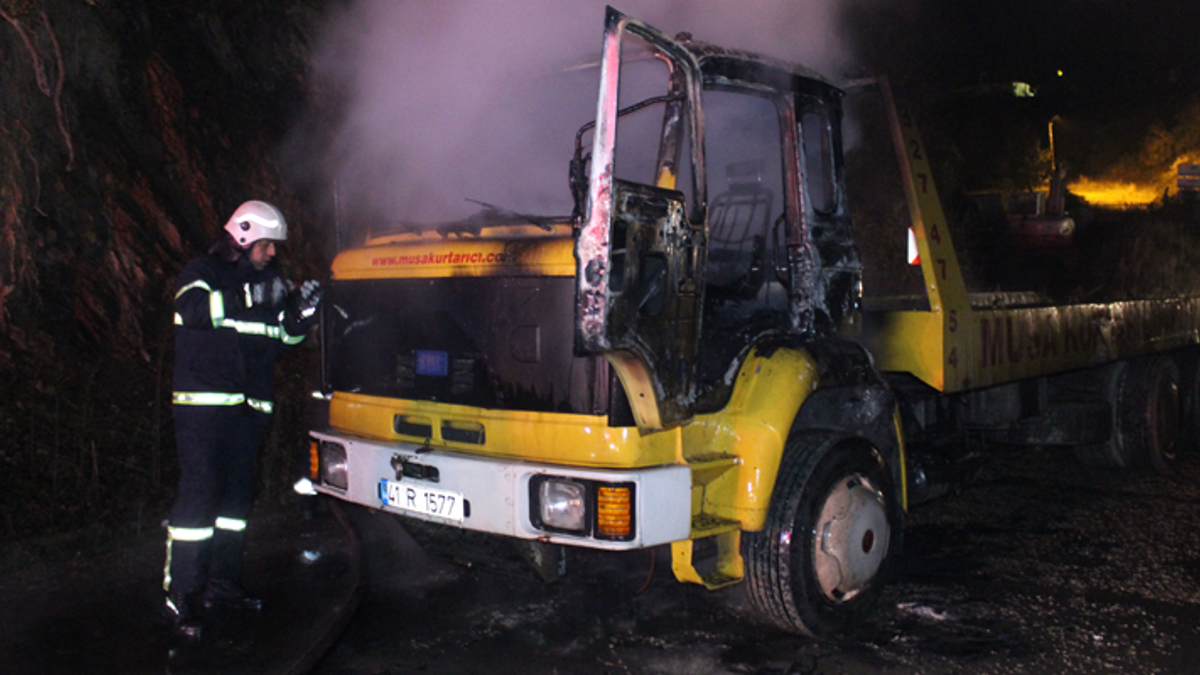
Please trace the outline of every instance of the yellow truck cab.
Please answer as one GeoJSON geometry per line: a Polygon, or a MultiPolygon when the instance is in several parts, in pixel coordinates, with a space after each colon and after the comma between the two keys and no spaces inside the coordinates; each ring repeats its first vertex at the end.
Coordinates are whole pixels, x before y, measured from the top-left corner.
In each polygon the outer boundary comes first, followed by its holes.
{"type": "Polygon", "coordinates": [[[908,115],[894,106],[885,81],[836,85],[801,67],[680,37],[673,39],[610,8],[606,19],[595,120],[582,120],[570,169],[574,214],[543,218],[489,208],[465,222],[377,233],[335,258],[331,291],[322,309],[323,393],[329,404],[329,426],[312,430],[313,480],[320,493],[433,525],[556,545],[616,550],[669,546],[676,578],[716,588],[744,581],[762,618],[785,629],[820,636],[835,634],[872,607],[899,551],[907,506],[942,493],[978,466],[969,434],[999,442],[1074,445],[1091,464],[1165,466],[1173,456],[1182,410],[1194,404],[1194,358],[1130,358],[1196,344],[1198,307],[1190,298],[1039,307],[1027,294],[969,293],[920,140],[908,115]],[[874,98],[893,173],[851,163],[842,131],[848,93],[874,98]],[[851,219],[847,170],[893,176],[904,211],[868,208],[851,219]]]}

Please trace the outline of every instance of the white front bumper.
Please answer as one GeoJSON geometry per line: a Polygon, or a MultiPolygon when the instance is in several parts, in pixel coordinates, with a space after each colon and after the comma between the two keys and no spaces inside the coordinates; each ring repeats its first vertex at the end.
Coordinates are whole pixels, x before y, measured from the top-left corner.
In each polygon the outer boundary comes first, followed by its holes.
{"type": "Polygon", "coordinates": [[[401,460],[437,469],[438,482],[402,477],[399,482],[460,493],[469,504],[469,513],[460,524],[463,528],[526,539],[536,539],[561,544],[613,550],[637,549],[687,539],[690,532],[691,480],[689,467],[673,465],[629,470],[588,469],[478,457],[439,450],[425,450],[415,443],[374,441],[349,436],[312,432],[314,439],[338,443],[345,448],[348,473],[348,489],[344,490],[318,483],[315,488],[320,492],[347,501],[411,517],[456,526],[460,523],[399,509],[384,503],[380,496],[381,479],[398,480],[393,460],[401,460]],[[530,479],[541,475],[616,483],[634,483],[634,537],[627,541],[614,541],[536,529],[531,520],[530,479]]]}

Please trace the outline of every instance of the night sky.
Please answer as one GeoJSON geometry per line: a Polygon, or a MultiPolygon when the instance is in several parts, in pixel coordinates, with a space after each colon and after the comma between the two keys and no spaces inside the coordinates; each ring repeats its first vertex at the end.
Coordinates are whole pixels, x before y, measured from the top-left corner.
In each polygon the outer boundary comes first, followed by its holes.
{"type": "Polygon", "coordinates": [[[1036,101],[1029,106],[1031,115],[1046,121],[1056,115],[1063,121],[1064,152],[1072,155],[1078,170],[1097,173],[1131,155],[1139,155],[1153,127],[1179,137],[1191,152],[1200,149],[1184,137],[1200,99],[1200,4],[1191,0],[1157,0],[1153,2],[1129,2],[1121,0],[1022,0],[982,3],[953,0],[925,0],[919,4],[884,7],[867,2],[851,12],[850,33],[863,35],[860,47],[874,67],[897,66],[941,94],[998,82],[1023,81],[1036,87],[1036,101]]]}

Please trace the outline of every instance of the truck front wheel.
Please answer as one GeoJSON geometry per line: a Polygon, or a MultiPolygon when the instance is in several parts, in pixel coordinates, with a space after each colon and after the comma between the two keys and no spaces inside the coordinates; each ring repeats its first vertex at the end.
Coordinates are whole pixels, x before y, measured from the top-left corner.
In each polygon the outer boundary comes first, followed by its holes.
{"type": "Polygon", "coordinates": [[[764,530],[747,534],[747,587],[753,605],[766,620],[786,630],[818,637],[830,636],[862,617],[872,607],[893,567],[903,520],[890,475],[880,453],[865,441],[834,433],[794,434],[785,449],[764,530]]]}

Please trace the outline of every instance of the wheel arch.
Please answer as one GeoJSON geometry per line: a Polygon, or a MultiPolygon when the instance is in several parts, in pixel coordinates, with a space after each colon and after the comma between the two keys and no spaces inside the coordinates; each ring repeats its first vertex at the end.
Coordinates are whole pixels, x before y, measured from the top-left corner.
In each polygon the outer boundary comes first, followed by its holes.
{"type": "Polygon", "coordinates": [[[851,343],[826,341],[805,345],[756,345],[739,369],[730,401],[722,411],[698,416],[692,424],[683,427],[683,448],[690,461],[700,461],[713,456],[737,457],[736,469],[704,484],[701,498],[703,512],[740,521],[744,531],[761,530],[776,488],[777,473],[789,440],[795,433],[825,431],[863,439],[882,455],[903,512],[905,478],[899,416],[894,395],[873,367],[869,356],[862,348],[851,343]]]}
{"type": "Polygon", "coordinates": [[[905,458],[900,411],[895,394],[873,365],[868,353],[860,345],[842,341],[821,343],[810,349],[818,365],[820,386],[806,398],[797,413],[791,428],[791,434],[811,431],[831,431],[866,440],[881,454],[893,481],[902,511],[907,509],[905,458]]]}

